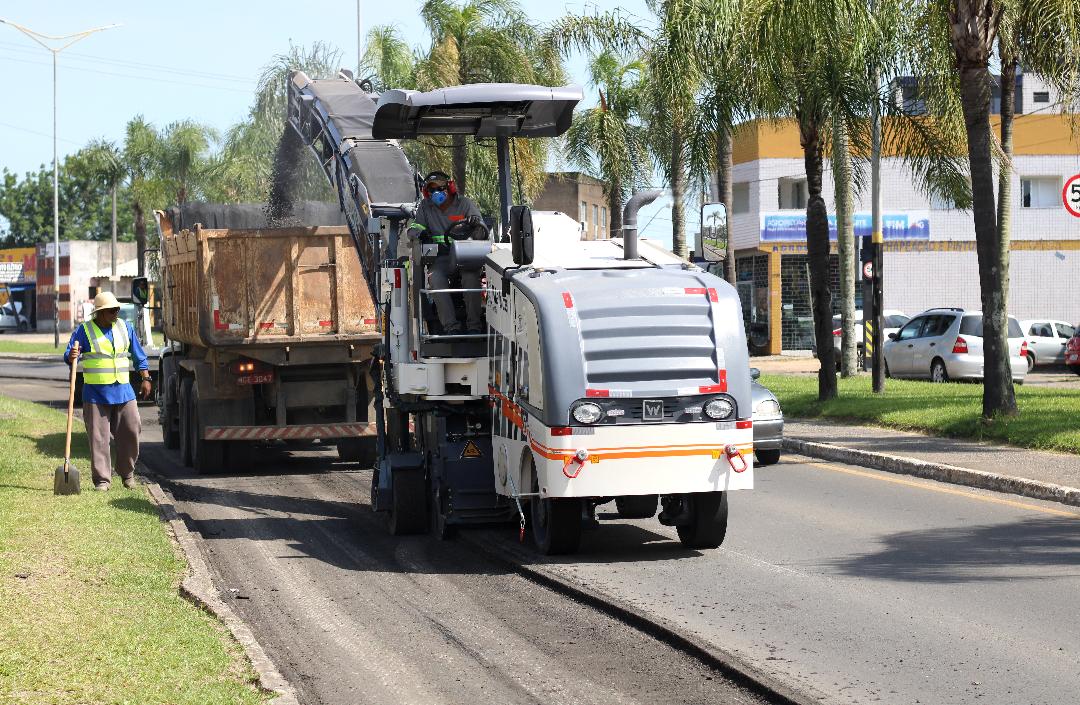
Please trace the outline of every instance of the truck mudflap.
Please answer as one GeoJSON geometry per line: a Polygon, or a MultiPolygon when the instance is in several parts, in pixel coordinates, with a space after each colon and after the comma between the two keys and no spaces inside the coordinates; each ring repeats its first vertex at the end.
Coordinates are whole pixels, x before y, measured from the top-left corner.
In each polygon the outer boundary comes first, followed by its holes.
{"type": "Polygon", "coordinates": [[[317,424],[282,426],[205,426],[203,437],[207,440],[239,440],[312,439],[376,436],[375,422],[357,422],[351,423],[317,424]]]}

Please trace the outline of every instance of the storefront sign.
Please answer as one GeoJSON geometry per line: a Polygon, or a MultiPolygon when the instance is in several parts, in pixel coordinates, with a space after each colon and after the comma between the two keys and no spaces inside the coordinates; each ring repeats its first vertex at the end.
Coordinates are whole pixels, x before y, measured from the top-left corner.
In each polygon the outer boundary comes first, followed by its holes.
{"type": "MultiPolygon", "coordinates": [[[[806,214],[801,212],[784,212],[762,213],[760,217],[760,241],[806,242],[806,214]]],[[[930,240],[930,224],[928,211],[906,211],[904,212],[887,212],[882,215],[882,231],[885,240],[930,240]]],[[[855,237],[870,236],[872,228],[872,214],[868,212],[859,212],[854,214],[855,237]]],[[[830,240],[836,241],[837,235],[835,215],[828,215],[830,240]]]]}
{"type": "Polygon", "coordinates": [[[9,283],[32,282],[36,281],[36,250],[33,246],[29,248],[0,249],[0,283],[9,283]]]}

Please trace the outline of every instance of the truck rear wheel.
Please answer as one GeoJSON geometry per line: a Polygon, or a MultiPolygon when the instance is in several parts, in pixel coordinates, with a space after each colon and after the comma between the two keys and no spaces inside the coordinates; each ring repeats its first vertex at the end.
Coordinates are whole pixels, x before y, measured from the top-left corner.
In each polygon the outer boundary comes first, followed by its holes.
{"type": "Polygon", "coordinates": [[[389,521],[390,533],[396,536],[423,533],[428,527],[426,485],[423,472],[419,469],[413,470],[399,469],[391,474],[392,496],[390,504],[389,521]]]}
{"type": "Polygon", "coordinates": [[[726,535],[728,509],[726,492],[704,492],[684,495],[684,500],[690,504],[690,519],[687,523],[676,525],[677,533],[684,547],[694,549],[715,548],[721,545],[726,535]]]}
{"type": "Polygon", "coordinates": [[[192,457],[192,467],[201,474],[210,474],[220,472],[224,466],[226,444],[222,441],[208,441],[203,438],[202,425],[199,410],[199,397],[197,385],[193,384],[190,393],[191,405],[192,457]]]}
{"type": "Polygon", "coordinates": [[[190,398],[193,380],[189,377],[185,376],[180,379],[178,398],[178,445],[180,461],[183,466],[188,467],[192,466],[192,447],[194,435],[191,426],[192,414],[190,398]]]}
{"type": "Polygon", "coordinates": [[[638,496],[620,496],[615,499],[617,510],[620,517],[626,519],[646,519],[651,518],[656,515],[658,504],[658,495],[640,495],[638,496]]]}

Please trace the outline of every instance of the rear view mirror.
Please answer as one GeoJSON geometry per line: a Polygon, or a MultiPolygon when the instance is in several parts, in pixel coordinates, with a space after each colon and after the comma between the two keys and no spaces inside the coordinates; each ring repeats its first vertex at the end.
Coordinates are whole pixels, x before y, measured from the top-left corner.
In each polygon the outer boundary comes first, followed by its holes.
{"type": "Polygon", "coordinates": [[[724,260],[728,253],[727,220],[726,206],[721,203],[704,203],[701,208],[701,227],[697,237],[697,241],[695,249],[695,259],[706,262],[719,262],[724,260]]]}
{"type": "Polygon", "coordinates": [[[137,277],[132,280],[131,289],[131,298],[134,303],[139,306],[145,306],[149,299],[149,290],[148,279],[145,277],[137,277]]]}
{"type": "Polygon", "coordinates": [[[888,335],[889,340],[897,340],[897,333],[895,332],[890,332],[888,335]]]}
{"type": "Polygon", "coordinates": [[[515,263],[520,266],[532,264],[534,256],[534,231],[530,208],[526,206],[513,206],[510,211],[510,234],[512,255],[515,263]]]}

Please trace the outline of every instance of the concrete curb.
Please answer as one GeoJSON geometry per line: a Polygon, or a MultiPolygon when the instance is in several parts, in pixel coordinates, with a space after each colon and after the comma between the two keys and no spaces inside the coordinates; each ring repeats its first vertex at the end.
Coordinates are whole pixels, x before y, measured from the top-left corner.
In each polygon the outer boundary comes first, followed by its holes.
{"type": "Polygon", "coordinates": [[[768,673],[751,665],[729,652],[672,624],[664,618],[649,614],[619,599],[546,569],[545,564],[531,565],[525,562],[536,558],[524,549],[519,550],[490,543],[461,531],[459,539],[473,546],[490,559],[507,567],[527,579],[608,615],[704,663],[722,674],[734,683],[765,698],[776,705],[813,705],[821,702],[821,697],[801,692],[768,673]]]}
{"type": "MultiPolygon", "coordinates": [[[[219,596],[197,539],[179,516],[170,498],[157,483],[146,483],[146,487],[152,501],[158,508],[164,521],[170,526],[172,536],[186,558],[189,568],[189,574],[181,583],[180,592],[195,604],[209,612],[222,622],[243,649],[259,678],[258,686],[267,692],[278,694],[271,702],[275,705],[299,705],[295,690],[276,668],[254,636],[249,628],[219,596]]],[[[139,474],[150,474],[140,463],[139,474]]]]}
{"type": "Polygon", "coordinates": [[[819,459],[856,465],[934,480],[1061,503],[1080,507],[1080,489],[1019,477],[1010,476],[910,458],[862,450],[826,443],[815,442],[798,438],[784,437],[782,446],[785,451],[819,459]]]}

